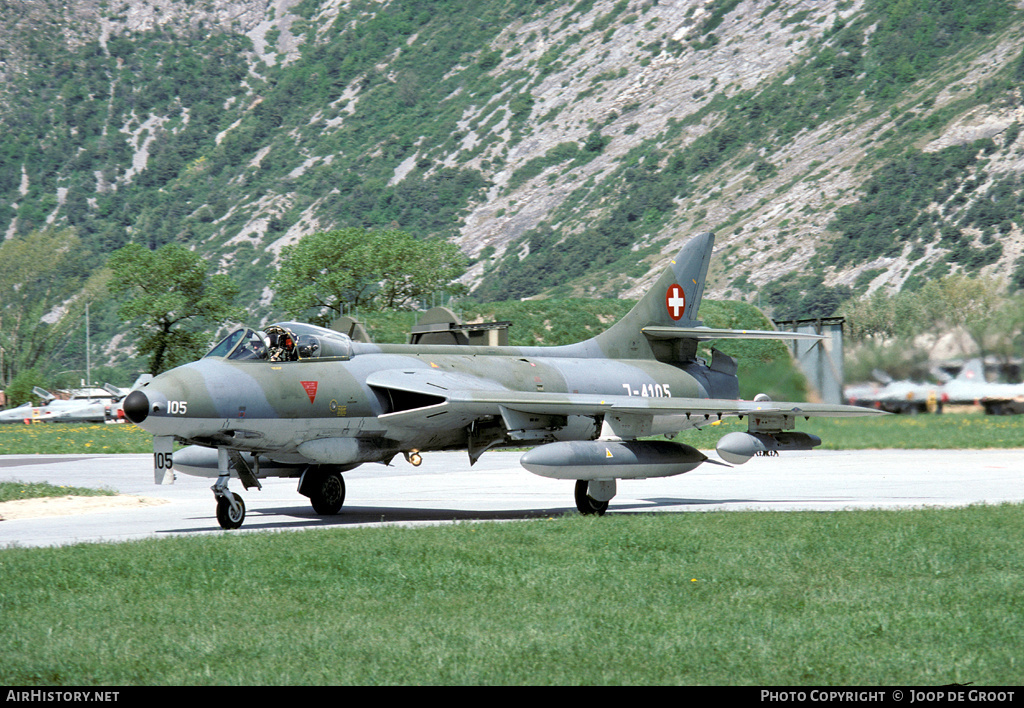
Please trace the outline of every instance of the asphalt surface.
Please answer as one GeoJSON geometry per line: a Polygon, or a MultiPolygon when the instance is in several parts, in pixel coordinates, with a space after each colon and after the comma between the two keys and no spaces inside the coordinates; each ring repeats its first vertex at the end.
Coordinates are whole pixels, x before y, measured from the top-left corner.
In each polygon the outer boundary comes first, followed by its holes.
{"type": "MultiPolygon", "coordinates": [[[[465,453],[426,453],[422,466],[414,468],[399,457],[390,467],[372,463],[346,473],[347,498],[341,514],[329,517],[316,516],[306,498],[296,492],[296,480],[264,479],[262,490],[246,490],[234,479],[230,488],[243,496],[248,512],[242,529],[223,532],[216,521],[211,479],[178,475],[174,485],[153,485],[152,455],[0,455],[0,481],[43,482],[58,485],[110,488],[121,494],[159,500],[155,505],[77,512],[68,515],[0,520],[0,546],[51,546],[90,542],[115,542],[193,534],[247,533],[390,524],[414,525],[476,520],[516,520],[576,513],[572,481],[539,478],[518,466],[520,452],[490,451],[472,468],[465,453]]],[[[761,510],[782,511],[805,510],[828,511],[871,508],[950,507],[1024,501],[1024,449],[1004,450],[887,450],[794,452],[773,458],[756,458],[737,468],[708,464],[682,476],[645,480],[620,480],[607,514],[761,510]]]]}

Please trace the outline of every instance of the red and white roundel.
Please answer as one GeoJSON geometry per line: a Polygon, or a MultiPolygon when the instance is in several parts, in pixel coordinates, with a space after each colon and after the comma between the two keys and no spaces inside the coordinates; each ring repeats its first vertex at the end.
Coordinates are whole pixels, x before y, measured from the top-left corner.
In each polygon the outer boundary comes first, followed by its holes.
{"type": "Polygon", "coordinates": [[[669,315],[673,321],[677,321],[682,318],[685,310],[685,295],[681,286],[677,284],[673,284],[667,289],[666,296],[666,307],[669,315]]]}

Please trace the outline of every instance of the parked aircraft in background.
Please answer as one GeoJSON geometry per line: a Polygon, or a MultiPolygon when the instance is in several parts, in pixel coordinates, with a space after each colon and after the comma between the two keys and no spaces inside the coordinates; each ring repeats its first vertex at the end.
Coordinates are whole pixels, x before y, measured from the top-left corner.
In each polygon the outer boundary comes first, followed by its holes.
{"type": "Polygon", "coordinates": [[[70,399],[66,400],[58,399],[50,392],[38,387],[34,387],[33,392],[42,402],[39,406],[29,402],[8,410],[0,412],[0,423],[27,423],[48,421],[58,414],[69,412],[90,405],[95,401],[88,399],[70,399]]]}
{"type": "Polygon", "coordinates": [[[30,422],[41,407],[33,405],[30,401],[7,410],[0,411],[0,424],[30,422]]]}
{"type": "Polygon", "coordinates": [[[95,399],[87,401],[78,401],[78,405],[53,408],[39,416],[39,420],[46,422],[79,422],[102,423],[117,420],[117,405],[112,399],[95,399]]]}
{"type": "Polygon", "coordinates": [[[943,412],[946,405],[972,405],[981,406],[987,414],[1007,414],[1024,413],[1024,384],[994,383],[986,381],[983,362],[979,359],[972,359],[966,363],[956,377],[938,376],[944,380],[939,383],[918,383],[910,381],[894,381],[882,372],[875,370],[874,375],[883,382],[851,385],[843,390],[848,404],[868,407],[895,413],[943,412]]]}
{"type": "Polygon", "coordinates": [[[1009,383],[987,382],[982,359],[969,360],[957,376],[943,385],[941,393],[944,402],[951,404],[970,404],[981,405],[987,414],[999,415],[1024,413],[1024,383],[1009,383]]]}
{"type": "MultiPolygon", "coordinates": [[[[82,398],[58,399],[50,392],[35,386],[32,392],[44,402],[40,406],[28,403],[0,412],[0,423],[73,422],[85,422],[100,423],[124,421],[123,400],[132,389],[124,389],[106,383],[103,388],[110,396],[91,396],[82,398]]],[[[140,377],[132,388],[153,377],[147,374],[140,377]]]]}
{"type": "Polygon", "coordinates": [[[848,404],[878,409],[892,413],[914,413],[934,411],[940,402],[938,392],[940,384],[921,383],[905,380],[896,380],[879,370],[874,370],[873,375],[877,381],[851,385],[844,388],[844,396],[848,404]]]}

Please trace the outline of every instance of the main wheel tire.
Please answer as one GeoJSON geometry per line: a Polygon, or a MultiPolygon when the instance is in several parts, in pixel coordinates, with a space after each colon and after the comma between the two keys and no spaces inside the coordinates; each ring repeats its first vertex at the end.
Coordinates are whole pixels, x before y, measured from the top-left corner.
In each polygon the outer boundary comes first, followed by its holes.
{"type": "Polygon", "coordinates": [[[216,514],[218,522],[222,528],[227,530],[239,528],[243,523],[245,516],[245,506],[241,497],[233,492],[228,492],[238,505],[237,511],[233,511],[231,503],[227,497],[219,497],[217,500],[217,510],[216,514]]]}
{"type": "Polygon", "coordinates": [[[575,498],[577,507],[581,514],[588,515],[604,515],[609,505],[608,501],[601,502],[593,499],[588,493],[588,481],[584,480],[577,480],[575,488],[575,498]]]}
{"type": "Polygon", "coordinates": [[[334,515],[340,512],[344,502],[346,491],[343,477],[338,472],[332,472],[324,475],[321,479],[317,480],[310,496],[311,503],[315,512],[321,515],[334,515]]]}

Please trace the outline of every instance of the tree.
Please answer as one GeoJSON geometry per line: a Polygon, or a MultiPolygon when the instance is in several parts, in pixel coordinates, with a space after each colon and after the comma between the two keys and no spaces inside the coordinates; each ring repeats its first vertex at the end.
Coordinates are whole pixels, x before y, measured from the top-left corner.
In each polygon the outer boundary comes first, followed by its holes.
{"type": "Polygon", "coordinates": [[[81,315],[88,298],[87,292],[79,290],[84,278],[75,255],[79,252],[79,240],[72,230],[48,230],[0,241],[0,385],[13,379],[19,372],[29,370],[45,362],[55,346],[81,322],[81,315]]]}
{"type": "Polygon", "coordinates": [[[229,276],[221,274],[208,275],[205,262],[201,256],[177,244],[168,244],[153,252],[138,244],[130,244],[113,253],[108,261],[108,267],[114,275],[109,288],[115,296],[130,296],[117,311],[121,320],[138,322],[140,335],[137,346],[140,354],[150,355],[150,373],[157,374],[200,356],[209,339],[208,333],[204,328],[227,319],[239,319],[242,312],[231,304],[239,290],[229,276]]]}
{"type": "Polygon", "coordinates": [[[994,355],[1000,359],[1003,372],[1009,372],[1012,368],[1010,362],[1019,355],[1021,338],[1024,331],[1024,298],[1019,295],[1007,297],[1003,294],[1004,286],[1001,280],[980,277],[973,280],[972,294],[973,308],[967,308],[961,327],[966,331],[977,347],[977,355],[983,358],[994,355]]]}
{"type": "Polygon", "coordinates": [[[452,282],[466,271],[466,259],[455,245],[440,239],[419,240],[401,230],[369,230],[353,227],[308,235],[295,244],[282,249],[280,267],[271,280],[278,302],[291,316],[300,317],[312,309],[312,322],[327,324],[348,309],[412,309],[420,299],[442,291],[455,295],[465,288],[452,282]]]}
{"type": "Polygon", "coordinates": [[[1003,285],[996,278],[974,277],[960,272],[930,281],[922,289],[921,294],[928,304],[933,320],[949,327],[963,326],[970,320],[987,315],[1002,298],[1003,285]]]}
{"type": "Polygon", "coordinates": [[[34,387],[45,387],[45,379],[37,369],[32,368],[20,372],[11,379],[4,392],[9,406],[16,406],[28,402],[38,405],[41,401],[34,391],[34,387]]]}
{"type": "Polygon", "coordinates": [[[930,355],[941,335],[952,332],[959,333],[959,345],[965,355],[987,356],[992,353],[1000,357],[1006,370],[1010,370],[1009,361],[1016,356],[1024,329],[1024,298],[1004,296],[1004,284],[997,279],[959,273],[928,281],[919,291],[890,294],[879,289],[864,300],[846,302],[841,311],[851,347],[846,352],[857,351],[856,359],[873,359],[869,364],[858,368],[868,371],[875,367],[884,368],[896,377],[919,376],[926,372],[930,355]]]}
{"type": "Polygon", "coordinates": [[[1014,381],[1020,381],[1020,369],[1014,370],[1013,362],[1024,348],[1024,293],[1016,293],[1005,299],[998,309],[993,312],[991,317],[979,324],[984,326],[985,330],[972,332],[972,336],[978,343],[982,353],[991,353],[1000,360],[1003,373],[1014,381]]]}
{"type": "Polygon", "coordinates": [[[902,292],[891,294],[880,288],[862,300],[847,300],[838,312],[845,318],[846,332],[852,343],[860,343],[872,339],[901,338],[910,340],[925,330],[922,299],[915,292],[902,292]]]}

